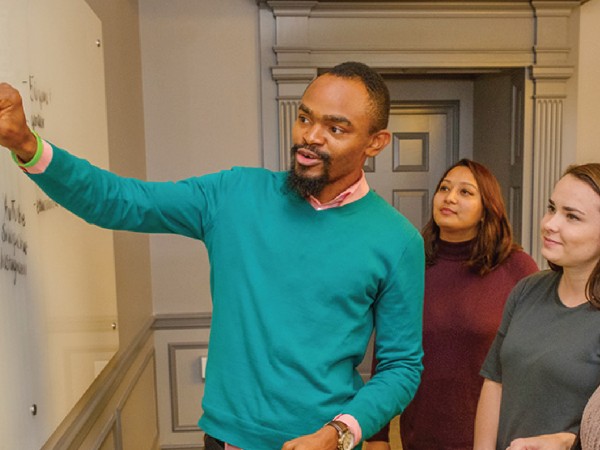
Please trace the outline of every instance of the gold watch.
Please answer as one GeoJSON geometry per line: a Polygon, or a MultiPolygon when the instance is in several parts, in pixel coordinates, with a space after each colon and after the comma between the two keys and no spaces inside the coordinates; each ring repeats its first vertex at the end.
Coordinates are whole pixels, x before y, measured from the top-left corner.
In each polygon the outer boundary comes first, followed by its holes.
{"type": "Polygon", "coordinates": [[[326,424],[335,428],[338,434],[338,441],[337,450],[350,450],[354,448],[354,437],[352,433],[344,422],[336,420],[332,420],[326,424]]]}

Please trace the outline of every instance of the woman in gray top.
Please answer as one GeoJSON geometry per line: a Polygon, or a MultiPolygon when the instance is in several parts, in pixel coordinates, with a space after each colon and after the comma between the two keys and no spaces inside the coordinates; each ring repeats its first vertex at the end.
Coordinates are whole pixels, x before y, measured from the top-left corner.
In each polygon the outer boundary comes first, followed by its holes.
{"type": "Polygon", "coordinates": [[[479,402],[475,428],[474,450],[532,450],[569,449],[574,442],[586,402],[600,383],[600,163],[569,167],[554,189],[541,225],[543,244],[542,254],[549,262],[552,269],[535,274],[521,281],[512,291],[505,308],[502,323],[481,371],[485,379],[479,402]]]}

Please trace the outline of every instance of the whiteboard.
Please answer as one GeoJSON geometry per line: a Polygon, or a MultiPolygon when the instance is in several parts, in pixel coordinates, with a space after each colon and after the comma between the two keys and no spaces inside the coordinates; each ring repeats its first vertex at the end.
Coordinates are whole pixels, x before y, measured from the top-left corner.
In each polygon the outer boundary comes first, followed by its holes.
{"type": "MultiPolygon", "coordinates": [[[[0,378],[0,449],[39,449],[68,413],[118,348],[115,269],[112,232],[89,225],[54,203],[14,165],[7,150],[1,148],[0,157],[0,354],[1,361],[0,378]]],[[[0,81],[9,82],[21,92],[30,126],[44,138],[102,167],[108,168],[108,142],[101,23],[84,0],[0,0],[0,81]]]]}

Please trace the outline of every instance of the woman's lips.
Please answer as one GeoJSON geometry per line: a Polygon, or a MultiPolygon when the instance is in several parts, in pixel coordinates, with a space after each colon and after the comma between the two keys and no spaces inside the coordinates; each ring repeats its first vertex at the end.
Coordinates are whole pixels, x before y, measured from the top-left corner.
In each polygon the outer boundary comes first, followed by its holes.
{"type": "Polygon", "coordinates": [[[452,215],[457,214],[452,209],[448,208],[440,208],[439,210],[440,214],[445,215],[452,215]]]}
{"type": "Polygon", "coordinates": [[[558,241],[553,240],[547,237],[543,237],[543,242],[544,246],[548,247],[552,247],[556,246],[561,245],[558,241]]]}

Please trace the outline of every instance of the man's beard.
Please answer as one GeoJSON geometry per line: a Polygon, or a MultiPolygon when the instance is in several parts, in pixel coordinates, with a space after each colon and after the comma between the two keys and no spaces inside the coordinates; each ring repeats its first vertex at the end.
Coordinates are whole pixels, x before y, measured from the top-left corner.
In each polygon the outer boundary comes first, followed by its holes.
{"type": "Polygon", "coordinates": [[[316,197],[320,194],[324,187],[328,185],[330,181],[329,177],[330,159],[330,155],[321,151],[313,146],[307,145],[294,145],[291,149],[291,162],[287,180],[287,184],[288,188],[304,198],[312,196],[316,197]],[[298,164],[295,156],[299,148],[305,148],[316,154],[321,160],[323,167],[323,171],[321,175],[314,177],[304,175],[305,172],[310,169],[298,164]]]}

